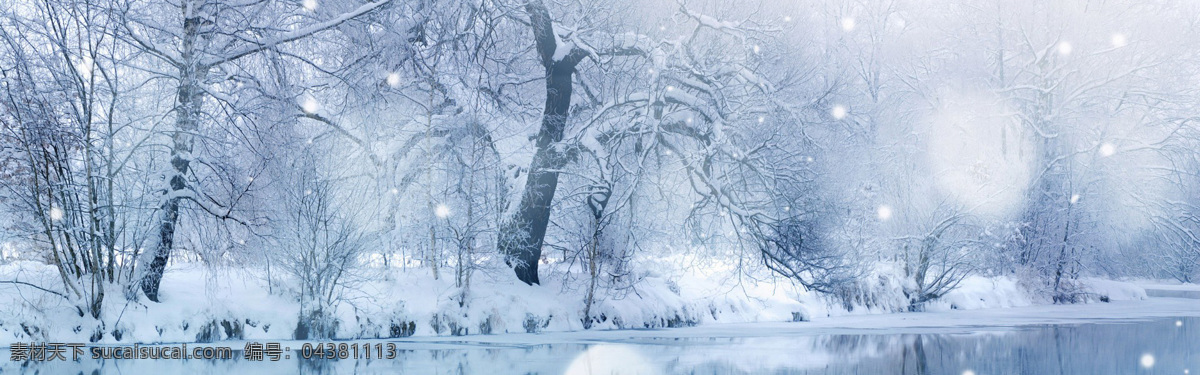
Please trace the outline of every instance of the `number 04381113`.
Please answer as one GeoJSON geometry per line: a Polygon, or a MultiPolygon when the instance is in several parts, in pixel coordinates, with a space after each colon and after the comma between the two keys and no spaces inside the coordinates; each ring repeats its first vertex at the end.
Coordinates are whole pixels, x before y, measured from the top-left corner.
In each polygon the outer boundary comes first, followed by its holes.
{"type": "Polygon", "coordinates": [[[303,358],[308,359],[393,359],[396,357],[396,345],[392,343],[330,343],[304,343],[301,347],[300,353],[303,358]]]}

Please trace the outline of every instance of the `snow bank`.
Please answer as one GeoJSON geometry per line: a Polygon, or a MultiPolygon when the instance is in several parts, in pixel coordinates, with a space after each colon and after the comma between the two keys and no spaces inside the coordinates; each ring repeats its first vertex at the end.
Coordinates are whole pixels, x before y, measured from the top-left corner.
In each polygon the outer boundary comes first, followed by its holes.
{"type": "MultiPolygon", "coordinates": [[[[125,300],[121,289],[107,291],[105,314],[100,321],[78,315],[77,310],[61,298],[24,286],[0,283],[0,347],[21,341],[112,342],[207,342],[225,340],[279,340],[294,339],[300,305],[278,280],[269,283],[265,273],[258,270],[225,270],[217,273],[197,264],[174,264],[165,275],[161,303],[125,300]]],[[[427,269],[392,269],[351,288],[335,312],[337,338],[374,338],[583,331],[584,292],[582,278],[565,281],[563,273],[548,273],[540,286],[526,286],[502,270],[476,273],[469,289],[458,288],[451,278],[434,279],[427,269]]],[[[640,274],[640,280],[629,288],[602,291],[592,309],[593,330],[678,327],[727,323],[812,321],[837,316],[888,313],[896,310],[845,305],[828,297],[806,291],[783,278],[752,279],[734,272],[723,272],[719,267],[688,271],[664,266],[640,274]]],[[[925,306],[926,310],[991,309],[1041,304],[1015,280],[1005,277],[970,277],[956,290],[925,306]]],[[[53,289],[57,276],[52,266],[34,262],[17,262],[0,266],[0,279],[25,281],[53,289]]],[[[1080,281],[1094,297],[1091,301],[1146,299],[1145,290],[1133,284],[1101,279],[1085,279],[1080,281]]],[[[881,281],[878,299],[895,299],[899,291],[893,284],[881,281]]],[[[673,263],[678,259],[661,259],[661,263],[673,263]]]]}
{"type": "Polygon", "coordinates": [[[1089,300],[1097,300],[1105,302],[1115,300],[1143,300],[1147,298],[1146,291],[1144,287],[1132,283],[1094,278],[1084,278],[1080,280],[1084,289],[1088,294],[1089,300]]]}
{"type": "Polygon", "coordinates": [[[963,280],[958,289],[952,291],[938,300],[928,302],[925,306],[927,311],[942,311],[956,309],[973,309],[1006,308],[1028,306],[1034,304],[1029,295],[1014,279],[1006,277],[997,277],[993,278],[972,276],[963,280]]]}

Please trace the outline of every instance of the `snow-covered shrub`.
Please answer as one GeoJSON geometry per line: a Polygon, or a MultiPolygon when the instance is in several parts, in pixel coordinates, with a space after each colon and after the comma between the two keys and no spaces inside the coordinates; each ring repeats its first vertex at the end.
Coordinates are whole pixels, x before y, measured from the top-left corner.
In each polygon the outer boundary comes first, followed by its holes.
{"type": "Polygon", "coordinates": [[[851,280],[839,284],[828,294],[829,298],[836,300],[847,312],[862,309],[869,311],[900,312],[908,310],[911,303],[905,295],[904,291],[913,288],[912,280],[904,277],[902,271],[887,264],[880,264],[874,269],[851,280]]]}
{"type": "Polygon", "coordinates": [[[273,261],[294,281],[296,298],[300,301],[299,323],[296,328],[295,338],[330,338],[336,333],[339,322],[334,313],[344,296],[345,289],[358,280],[362,256],[367,249],[368,237],[354,221],[355,208],[344,205],[337,195],[332,182],[314,167],[310,156],[297,161],[294,175],[279,179],[285,184],[279,193],[281,202],[280,217],[276,218],[277,240],[273,261]]]}
{"type": "Polygon", "coordinates": [[[965,278],[973,273],[975,269],[976,254],[980,252],[978,245],[979,231],[970,222],[971,217],[959,211],[945,211],[935,210],[936,216],[922,227],[920,234],[905,237],[900,240],[903,274],[906,280],[903,291],[909,302],[908,311],[920,311],[925,303],[939,298],[956,289],[965,278]]]}
{"type": "Polygon", "coordinates": [[[79,10],[82,4],[63,4],[59,13],[48,8],[32,8],[36,16],[61,21],[63,29],[52,28],[48,22],[27,28],[0,47],[0,56],[5,56],[3,95],[0,105],[0,177],[3,232],[31,251],[27,258],[38,257],[57,268],[58,280],[40,285],[17,279],[12,284],[59,296],[70,302],[77,314],[101,321],[107,290],[121,291],[111,285],[132,286],[137,249],[149,235],[135,228],[150,218],[156,195],[144,190],[151,182],[142,174],[144,146],[121,142],[129,137],[146,136],[117,122],[112,116],[103,122],[92,113],[121,111],[128,108],[128,88],[115,83],[108,85],[89,80],[94,76],[111,74],[119,63],[101,52],[102,45],[85,43],[68,53],[68,46],[94,35],[110,32],[118,21],[108,16],[84,17],[79,10]],[[75,69],[86,62],[87,70],[75,69]]]}
{"type": "Polygon", "coordinates": [[[846,290],[848,284],[852,279],[852,265],[847,261],[846,256],[835,247],[821,241],[821,236],[814,221],[790,218],[771,226],[771,232],[763,238],[761,252],[768,267],[772,270],[795,280],[809,289],[825,293],[832,293],[846,290]]]}

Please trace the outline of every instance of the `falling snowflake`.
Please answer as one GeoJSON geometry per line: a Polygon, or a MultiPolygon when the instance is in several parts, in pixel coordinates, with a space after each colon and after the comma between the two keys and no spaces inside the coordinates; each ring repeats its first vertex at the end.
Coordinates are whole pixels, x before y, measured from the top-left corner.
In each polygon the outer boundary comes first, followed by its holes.
{"type": "Polygon", "coordinates": [[[877,209],[877,216],[880,220],[885,221],[889,220],[893,216],[893,212],[892,208],[888,205],[880,205],[877,209]]]}
{"type": "Polygon", "coordinates": [[[84,56],[82,60],[76,64],[76,69],[79,74],[86,80],[90,80],[92,78],[93,66],[93,61],[90,57],[84,56]]]}
{"type": "Polygon", "coordinates": [[[760,46],[756,45],[754,45],[753,48],[753,52],[757,54],[758,53],[760,53],[760,46]]]}
{"type": "Polygon", "coordinates": [[[831,110],[831,114],[834,118],[839,120],[845,118],[847,114],[847,108],[841,105],[835,105],[831,110]]]}
{"type": "Polygon", "coordinates": [[[303,0],[302,3],[303,8],[309,11],[313,11],[318,5],[317,1],[315,0],[303,0]]]}
{"type": "Polygon", "coordinates": [[[1180,320],[1178,320],[1175,322],[1175,326],[1177,327],[1181,327],[1183,324],[1184,323],[1180,320]]]}
{"type": "Polygon", "coordinates": [[[760,117],[759,116],[757,120],[758,122],[759,123],[763,123],[765,120],[765,118],[761,116],[760,117]]]}
{"type": "Polygon", "coordinates": [[[1107,157],[1113,155],[1115,152],[1115,146],[1110,143],[1105,142],[1101,145],[1099,149],[1100,156],[1107,157]]]}
{"type": "Polygon", "coordinates": [[[392,72],[387,75],[386,79],[386,83],[390,86],[394,88],[400,86],[401,82],[401,78],[399,74],[395,72],[392,72]]]}
{"type": "Polygon", "coordinates": [[[397,188],[393,188],[389,191],[394,195],[398,195],[399,194],[399,190],[397,188]]]}
{"type": "Polygon", "coordinates": [[[1057,50],[1059,54],[1064,55],[1070,55],[1073,50],[1073,46],[1068,42],[1064,41],[1057,44],[1057,50]]]}
{"type": "Polygon", "coordinates": [[[1080,196],[1079,194],[1075,194],[1071,196],[1070,201],[1071,204],[1076,204],[1080,200],[1080,196]]]}
{"type": "Polygon", "coordinates": [[[1113,47],[1117,48],[1124,47],[1128,42],[1127,38],[1124,34],[1118,33],[1114,33],[1111,38],[1111,43],[1113,47]]]}
{"type": "Polygon", "coordinates": [[[856,26],[856,22],[854,18],[850,17],[845,17],[841,19],[840,23],[843,30],[848,32],[853,30],[856,26]]]}
{"type": "Polygon", "coordinates": [[[1141,356],[1139,361],[1141,366],[1148,369],[1153,367],[1155,363],[1155,358],[1151,353],[1146,353],[1141,356]]]}
{"type": "Polygon", "coordinates": [[[50,209],[49,214],[50,219],[54,221],[58,221],[63,219],[64,215],[64,211],[58,207],[54,207],[50,209]]]}
{"type": "Polygon", "coordinates": [[[301,102],[301,109],[307,114],[314,114],[320,109],[320,105],[314,97],[307,95],[305,95],[301,102]]]}
{"type": "Polygon", "coordinates": [[[784,22],[790,22],[792,21],[792,17],[790,16],[786,16],[783,18],[784,22]]]}
{"type": "Polygon", "coordinates": [[[976,373],[972,370],[968,369],[963,371],[962,375],[976,375],[976,373]]]}
{"type": "Polygon", "coordinates": [[[434,214],[439,218],[446,218],[450,216],[451,212],[449,207],[443,204],[438,204],[435,208],[434,214]]]}

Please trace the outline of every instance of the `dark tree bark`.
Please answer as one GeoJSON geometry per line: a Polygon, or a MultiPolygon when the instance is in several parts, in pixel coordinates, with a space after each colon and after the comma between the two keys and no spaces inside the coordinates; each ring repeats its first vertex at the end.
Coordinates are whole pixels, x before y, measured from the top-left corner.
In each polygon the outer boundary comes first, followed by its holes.
{"type": "Polygon", "coordinates": [[[194,141],[194,135],[197,131],[203,95],[200,85],[207,73],[208,67],[201,64],[196,53],[204,22],[212,22],[201,17],[203,12],[194,9],[190,11],[184,7],[184,32],[182,40],[180,72],[177,97],[175,129],[172,134],[172,143],[171,162],[173,174],[168,177],[167,198],[162,202],[157,245],[154,249],[153,257],[142,279],[141,288],[149,300],[159,302],[158,292],[161,280],[173,246],[175,229],[177,224],[182,197],[180,195],[188,188],[185,177],[189,170],[194,141]]]}
{"type": "Polygon", "coordinates": [[[565,156],[554,150],[554,145],[562,140],[571,103],[572,79],[576,66],[588,54],[584,50],[567,46],[558,46],[551,19],[545,5],[539,0],[526,2],[526,9],[529,14],[539,57],[546,70],[546,99],[542,124],[536,139],[536,151],[530,166],[526,184],[516,214],[500,234],[498,247],[506,257],[506,263],[514,269],[518,278],[529,285],[539,283],[537,268],[550,214],[550,209],[558,182],[558,171],[565,163],[565,156]],[[559,59],[555,59],[557,48],[572,48],[559,59]]]}

